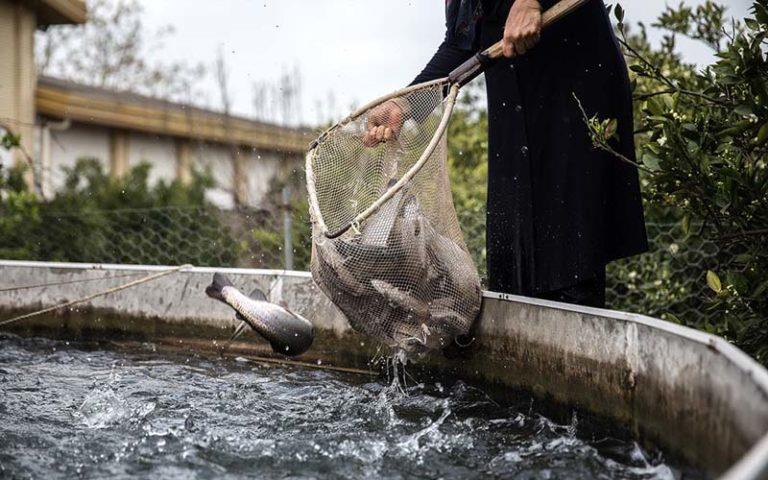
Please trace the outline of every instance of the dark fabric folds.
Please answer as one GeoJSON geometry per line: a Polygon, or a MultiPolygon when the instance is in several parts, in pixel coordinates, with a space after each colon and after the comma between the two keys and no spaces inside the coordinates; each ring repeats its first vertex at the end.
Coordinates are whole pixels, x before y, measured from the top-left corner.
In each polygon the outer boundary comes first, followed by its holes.
{"type": "MultiPolygon", "coordinates": [[[[535,295],[569,287],[600,276],[607,262],[646,251],[647,244],[637,170],[606,153],[593,148],[577,99],[581,102],[588,116],[618,119],[618,139],[613,147],[627,158],[635,159],[631,94],[626,65],[615,37],[604,3],[600,0],[592,0],[544,33],[539,44],[527,54],[517,59],[502,59],[486,71],[489,121],[489,169],[487,211],[487,256],[490,288],[496,291],[526,295],[535,295]]],[[[415,81],[420,82],[443,77],[475,52],[448,34],[435,55],[415,81]]],[[[506,17],[512,2],[508,0],[485,0],[482,5],[485,13],[477,22],[474,30],[478,47],[485,48],[502,37],[506,17]]],[[[545,0],[541,6],[548,9],[555,1],[545,0]]]]}
{"type": "Polygon", "coordinates": [[[479,23],[483,15],[483,2],[480,0],[446,0],[446,37],[450,43],[461,49],[468,50],[474,49],[478,38],[477,31],[479,27],[479,23]]]}

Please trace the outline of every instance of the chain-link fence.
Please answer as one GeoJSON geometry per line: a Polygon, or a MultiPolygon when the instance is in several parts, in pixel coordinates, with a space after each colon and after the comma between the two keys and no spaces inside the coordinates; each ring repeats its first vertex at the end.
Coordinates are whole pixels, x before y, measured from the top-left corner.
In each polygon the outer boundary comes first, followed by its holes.
{"type": "Polygon", "coordinates": [[[263,210],[240,210],[226,211],[211,207],[163,207],[157,208],[95,210],[73,213],[40,211],[40,216],[45,233],[37,236],[36,241],[19,243],[24,249],[0,248],[0,257],[5,258],[51,261],[169,265],[192,264],[198,266],[242,267],[276,269],[291,268],[308,269],[310,241],[308,234],[309,228],[299,213],[291,215],[263,210]]]}
{"type": "MultiPolygon", "coordinates": [[[[172,207],[82,211],[75,213],[43,211],[39,213],[46,234],[38,234],[34,242],[18,242],[26,246],[24,251],[0,248],[0,257],[49,261],[176,265],[188,263],[201,266],[239,267],[307,270],[310,257],[310,227],[305,205],[301,204],[283,210],[240,210],[226,211],[211,207],[172,207]]],[[[706,271],[718,264],[718,256],[723,254],[716,245],[695,236],[685,237],[677,224],[648,224],[651,251],[643,255],[614,263],[608,267],[607,304],[609,308],[651,315],[668,319],[694,319],[699,321],[707,315],[704,305],[708,293],[705,279],[706,271]]],[[[483,252],[475,251],[474,256],[481,272],[485,272],[483,252]]],[[[483,248],[480,244],[470,243],[470,249],[483,248]]]]}
{"type": "Polygon", "coordinates": [[[607,282],[606,301],[609,308],[654,316],[674,321],[687,320],[697,323],[705,323],[710,313],[706,308],[706,299],[713,294],[707,286],[706,271],[723,264],[723,256],[733,255],[733,252],[723,251],[714,243],[696,235],[684,235],[679,223],[649,223],[647,227],[650,251],[639,256],[612,263],[607,270],[607,282]]]}

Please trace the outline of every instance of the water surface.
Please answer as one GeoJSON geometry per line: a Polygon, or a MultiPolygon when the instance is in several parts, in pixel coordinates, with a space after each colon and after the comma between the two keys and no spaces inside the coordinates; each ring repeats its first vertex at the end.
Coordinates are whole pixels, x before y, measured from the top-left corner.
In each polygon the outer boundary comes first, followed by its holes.
{"type": "Polygon", "coordinates": [[[660,453],[649,454],[633,442],[592,434],[586,439],[577,417],[562,426],[531,410],[530,401],[501,406],[482,391],[460,382],[450,386],[409,383],[404,390],[365,376],[306,369],[271,367],[244,361],[156,354],[151,344],[138,351],[96,350],[86,345],[39,339],[24,339],[0,334],[0,477],[11,478],[368,478],[403,479],[407,478],[644,479],[680,478],[681,472],[665,463],[660,453]]]}

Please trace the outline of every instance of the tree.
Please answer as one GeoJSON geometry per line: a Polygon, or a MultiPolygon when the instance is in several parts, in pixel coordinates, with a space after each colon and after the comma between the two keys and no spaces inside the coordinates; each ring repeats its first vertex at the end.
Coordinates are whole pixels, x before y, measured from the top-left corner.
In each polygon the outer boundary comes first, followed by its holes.
{"type": "MultiPolygon", "coordinates": [[[[766,36],[768,31],[768,0],[755,0],[752,8],[753,16],[741,22],[725,22],[725,9],[710,0],[695,9],[682,5],[664,10],[655,25],[667,32],[660,48],[655,50],[649,46],[642,27],[639,35],[631,35],[623,21],[625,12],[619,5],[613,10],[619,22],[618,35],[633,73],[638,150],[645,187],[644,194],[655,214],[680,219],[681,244],[703,238],[717,244],[721,253],[713,259],[713,269],[697,273],[699,280],[707,284],[712,293],[704,300],[718,313],[716,321],[704,322],[696,318],[683,318],[684,322],[730,339],[763,362],[768,361],[768,63],[766,36]],[[683,63],[675,50],[676,35],[683,35],[704,43],[715,50],[718,62],[699,71],[683,63]]],[[[614,153],[615,119],[587,119],[596,147],[614,153]]]]}
{"type": "Polygon", "coordinates": [[[182,61],[168,62],[150,61],[151,53],[162,49],[164,40],[173,34],[173,29],[167,26],[155,31],[147,31],[142,21],[143,9],[136,0],[88,0],[89,18],[87,24],[76,26],[53,26],[38,34],[36,41],[36,57],[38,72],[42,75],[49,75],[89,85],[122,91],[127,91],[189,103],[198,96],[197,85],[204,72],[202,65],[190,65],[182,61]]]}
{"type": "Polygon", "coordinates": [[[293,69],[283,68],[281,75],[274,81],[259,81],[253,83],[252,101],[255,119],[283,125],[299,125],[303,124],[302,111],[302,75],[298,66],[294,66],[293,69]]]}

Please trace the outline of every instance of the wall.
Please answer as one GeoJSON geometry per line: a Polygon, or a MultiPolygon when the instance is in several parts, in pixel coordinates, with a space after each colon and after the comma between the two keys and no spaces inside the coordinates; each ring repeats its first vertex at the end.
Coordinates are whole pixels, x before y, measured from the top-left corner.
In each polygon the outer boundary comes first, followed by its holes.
{"type": "MultiPolygon", "coordinates": [[[[23,148],[31,155],[34,150],[34,95],[36,83],[36,76],[33,53],[34,30],[38,24],[34,12],[24,7],[18,2],[0,0],[0,126],[4,126],[21,135],[23,148]]],[[[25,162],[22,152],[16,152],[15,162],[25,162]]]]}
{"type": "MultiPolygon", "coordinates": [[[[99,159],[107,172],[111,168],[110,156],[115,152],[111,149],[110,128],[73,122],[63,130],[50,130],[47,146],[49,158],[45,159],[44,189],[47,197],[63,185],[64,177],[61,167],[73,167],[79,158],[90,157],[99,159]]],[[[252,207],[259,208],[264,206],[266,196],[275,177],[282,177],[301,168],[301,158],[284,156],[276,153],[240,149],[243,181],[247,189],[243,203],[252,207]]],[[[208,199],[221,208],[230,209],[235,207],[235,173],[230,147],[225,145],[189,141],[190,168],[202,171],[209,169],[217,186],[209,192],[208,199]]],[[[151,163],[150,184],[163,180],[167,182],[173,181],[177,175],[177,140],[171,137],[133,132],[127,132],[127,168],[133,167],[144,161],[151,163]]]]}
{"type": "Polygon", "coordinates": [[[128,144],[128,164],[129,168],[135,167],[142,162],[149,162],[152,166],[149,179],[151,186],[162,180],[170,184],[176,177],[176,146],[173,138],[147,134],[136,132],[130,132],[128,144]]]}
{"type": "Polygon", "coordinates": [[[63,167],[72,168],[78,159],[87,157],[99,159],[105,171],[109,171],[110,145],[109,129],[102,127],[73,123],[67,129],[58,131],[50,131],[50,139],[49,144],[50,158],[45,160],[45,191],[48,197],[56,190],[62,187],[65,179],[63,167]]]}

